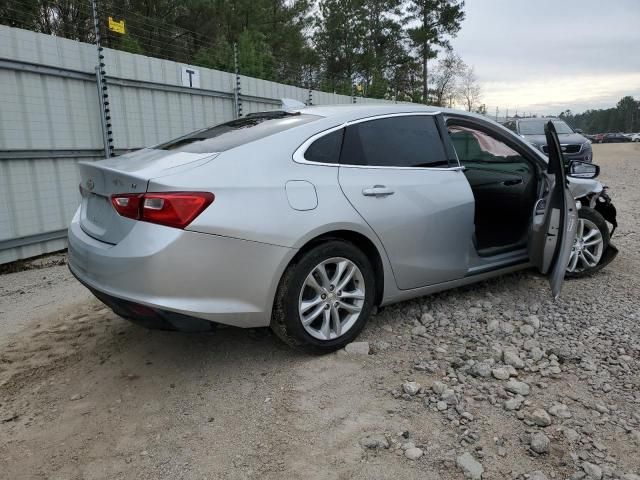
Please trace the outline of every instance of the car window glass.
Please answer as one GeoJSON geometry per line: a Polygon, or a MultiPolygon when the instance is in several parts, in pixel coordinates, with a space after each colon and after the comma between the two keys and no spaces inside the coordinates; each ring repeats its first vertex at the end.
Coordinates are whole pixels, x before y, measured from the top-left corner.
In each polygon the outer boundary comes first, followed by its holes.
{"type": "Polygon", "coordinates": [[[153,148],[194,153],[208,153],[221,152],[289,129],[322,118],[315,115],[275,111],[250,115],[205,129],[200,130],[153,148]]]}
{"type": "MultiPolygon", "coordinates": [[[[544,135],[544,127],[548,120],[541,119],[537,120],[528,120],[519,122],[519,133],[523,135],[544,135]]],[[[553,120],[553,124],[558,134],[570,134],[575,132],[562,120],[553,120]]]]}
{"type": "Polygon", "coordinates": [[[313,142],[304,153],[304,158],[308,161],[322,163],[328,163],[335,164],[339,163],[340,154],[342,143],[344,129],[340,129],[323,136],[313,142]]]}
{"type": "Polygon", "coordinates": [[[500,140],[480,130],[459,126],[448,126],[449,134],[461,164],[468,169],[489,170],[498,171],[506,173],[533,173],[533,167],[523,156],[500,140]]]}
{"type": "Polygon", "coordinates": [[[392,117],[362,122],[350,126],[346,129],[341,157],[341,164],[356,165],[400,167],[448,167],[449,163],[433,116],[416,116],[392,117]]]}

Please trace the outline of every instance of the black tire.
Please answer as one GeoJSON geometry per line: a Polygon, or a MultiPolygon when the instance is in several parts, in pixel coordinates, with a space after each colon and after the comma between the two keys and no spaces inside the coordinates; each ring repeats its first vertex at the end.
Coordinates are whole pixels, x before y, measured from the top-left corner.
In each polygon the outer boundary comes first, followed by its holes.
{"type": "Polygon", "coordinates": [[[308,353],[319,354],[328,353],[343,347],[354,340],[364,327],[372,312],[375,300],[375,277],[373,268],[370,261],[362,251],[350,242],[337,239],[332,239],[319,244],[296,259],[289,265],[282,277],[275,298],[271,322],[271,328],[280,339],[290,346],[308,353]],[[333,257],[342,257],[356,264],[360,271],[364,280],[365,288],[365,296],[363,305],[358,318],[351,328],[341,336],[330,340],[321,340],[314,337],[305,330],[299,317],[299,297],[305,281],[310,272],[322,262],[333,257]]]}
{"type": "Polygon", "coordinates": [[[605,219],[600,213],[593,209],[588,207],[583,207],[578,210],[579,214],[579,218],[587,219],[594,223],[601,232],[603,240],[603,254],[598,264],[592,268],[588,268],[579,272],[571,272],[567,271],[565,277],[568,278],[577,278],[591,275],[605,266],[604,260],[606,256],[605,255],[610,242],[610,234],[608,226],[605,219]]]}

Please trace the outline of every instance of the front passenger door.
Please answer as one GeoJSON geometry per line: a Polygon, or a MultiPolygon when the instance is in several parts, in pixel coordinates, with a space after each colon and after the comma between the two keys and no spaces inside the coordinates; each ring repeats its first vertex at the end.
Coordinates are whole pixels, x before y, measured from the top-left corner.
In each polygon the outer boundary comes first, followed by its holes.
{"type": "Polygon", "coordinates": [[[548,159],[548,168],[545,174],[548,187],[543,198],[539,199],[535,206],[529,244],[529,254],[531,262],[538,267],[541,273],[546,274],[549,278],[552,293],[555,299],[559,296],[576,234],[578,214],[575,201],[568,187],[564,167],[565,163],[560,144],[553,122],[549,121],[545,126],[545,134],[549,150],[548,159]]]}
{"type": "Polygon", "coordinates": [[[392,115],[353,122],[346,127],[339,169],[339,183],[348,200],[379,237],[390,260],[398,288],[406,290],[462,278],[466,275],[474,226],[474,197],[463,173],[452,152],[448,153],[442,141],[444,126],[441,116],[413,113],[392,115]]]}

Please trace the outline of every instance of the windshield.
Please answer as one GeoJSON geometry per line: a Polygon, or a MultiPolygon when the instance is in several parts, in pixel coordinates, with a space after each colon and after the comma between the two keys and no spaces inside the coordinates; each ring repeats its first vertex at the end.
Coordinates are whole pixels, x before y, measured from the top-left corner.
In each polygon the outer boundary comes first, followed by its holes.
{"type": "MultiPolygon", "coordinates": [[[[544,125],[549,121],[541,119],[540,120],[524,121],[519,122],[518,127],[520,135],[544,135],[544,125]]],[[[562,120],[552,120],[553,124],[558,134],[570,134],[575,132],[562,120]]]]}
{"type": "Polygon", "coordinates": [[[322,118],[314,115],[278,111],[250,114],[245,117],[200,130],[153,148],[160,149],[194,153],[208,153],[221,152],[289,129],[322,118]]]}

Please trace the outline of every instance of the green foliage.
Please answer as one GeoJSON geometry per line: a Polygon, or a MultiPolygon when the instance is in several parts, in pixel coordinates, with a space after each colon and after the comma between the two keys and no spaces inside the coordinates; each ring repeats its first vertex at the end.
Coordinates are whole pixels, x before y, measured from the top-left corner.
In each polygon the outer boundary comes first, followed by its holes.
{"type": "Polygon", "coordinates": [[[118,42],[117,47],[119,49],[130,53],[139,54],[143,54],[144,50],[141,46],[138,40],[126,34],[121,36],[118,42]]]}
{"type": "Polygon", "coordinates": [[[422,95],[424,103],[428,103],[429,98],[428,77],[428,61],[436,57],[438,48],[450,48],[449,38],[456,35],[460,28],[465,16],[464,11],[464,1],[458,0],[409,0],[407,10],[409,14],[406,20],[418,25],[408,29],[408,35],[416,52],[417,50],[422,66],[422,84],[423,90],[422,95]]]}
{"type": "Polygon", "coordinates": [[[640,100],[636,100],[630,96],[625,96],[617,103],[616,107],[607,109],[588,110],[579,114],[574,114],[569,110],[560,113],[559,117],[563,119],[573,127],[578,128],[589,134],[615,132],[640,132],[640,100]]]}
{"type": "MultiPolygon", "coordinates": [[[[425,102],[424,87],[427,72],[422,57],[434,58],[439,49],[448,45],[448,38],[457,32],[464,14],[462,0],[98,0],[102,42],[106,47],[228,71],[234,71],[234,44],[236,48],[240,74],[349,95],[354,94],[372,97],[425,102]],[[126,23],[126,35],[110,32],[107,25],[109,16],[126,23]]],[[[0,21],[10,25],[86,42],[94,41],[91,5],[87,0],[3,0],[0,4],[0,21]]]]}

